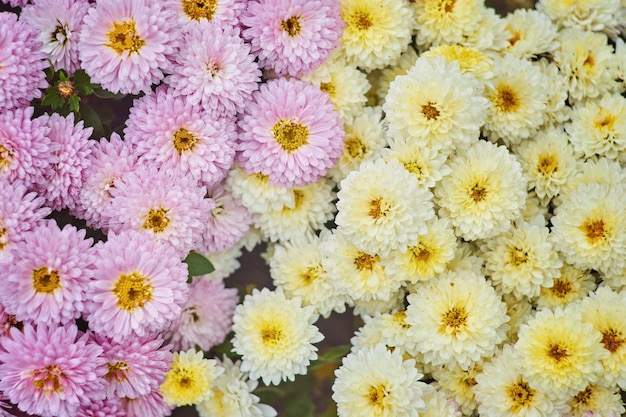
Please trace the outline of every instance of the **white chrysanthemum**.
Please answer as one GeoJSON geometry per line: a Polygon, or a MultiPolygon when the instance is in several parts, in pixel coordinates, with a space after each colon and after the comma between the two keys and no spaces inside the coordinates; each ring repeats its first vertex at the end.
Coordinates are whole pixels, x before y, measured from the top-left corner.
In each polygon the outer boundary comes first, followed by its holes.
{"type": "Polygon", "coordinates": [[[413,46],[409,45],[408,49],[404,52],[403,52],[398,60],[395,64],[378,71],[375,92],[377,97],[381,104],[384,102],[390,87],[391,82],[398,76],[405,75],[415,63],[417,61],[418,55],[413,46]]]}
{"type": "MultiPolygon", "coordinates": [[[[615,41],[615,48],[614,57],[612,61],[614,74],[617,74],[618,88],[616,91],[623,94],[626,89],[626,45],[625,41],[621,38],[617,38],[615,41]]],[[[626,1],[624,1],[623,10],[626,20],[626,1]]]]}
{"type": "Polygon", "coordinates": [[[389,139],[390,149],[385,148],[382,152],[384,159],[388,161],[394,159],[401,163],[405,169],[414,175],[420,185],[427,188],[435,187],[435,183],[450,173],[450,168],[444,164],[448,156],[448,152],[421,146],[418,141],[410,140],[400,138],[392,139],[389,139]]]}
{"type": "Polygon", "coordinates": [[[383,148],[387,145],[386,134],[386,129],[382,120],[383,116],[381,107],[364,107],[359,114],[354,117],[351,122],[344,125],[345,134],[344,147],[342,154],[334,167],[329,170],[328,176],[338,183],[342,180],[352,171],[358,169],[362,162],[367,161],[373,161],[379,157],[383,148]]]}
{"type": "Polygon", "coordinates": [[[601,31],[614,32],[618,27],[624,23],[619,21],[620,11],[620,0],[539,0],[537,7],[538,10],[546,15],[553,21],[561,27],[573,27],[588,31],[601,31]]]}
{"type": "Polygon", "coordinates": [[[400,276],[405,281],[412,283],[428,280],[443,272],[446,268],[446,264],[454,258],[457,241],[450,223],[445,220],[435,219],[426,223],[427,232],[419,235],[416,241],[411,243],[405,252],[394,251],[391,256],[383,261],[387,273],[400,276]]]}
{"type": "Polygon", "coordinates": [[[545,108],[549,98],[548,79],[538,68],[528,61],[509,54],[496,61],[496,74],[493,80],[493,87],[488,88],[486,94],[491,103],[483,129],[484,134],[494,143],[500,138],[506,145],[515,144],[534,135],[546,120],[545,108]]]}
{"type": "Polygon", "coordinates": [[[396,349],[398,349],[402,352],[407,352],[411,355],[417,355],[418,353],[416,347],[415,341],[407,335],[407,331],[411,327],[406,321],[406,310],[401,309],[390,313],[385,313],[379,316],[380,324],[381,322],[383,340],[386,346],[396,349]]]}
{"type": "Polygon", "coordinates": [[[284,242],[275,246],[274,251],[269,263],[271,276],[276,287],[281,287],[287,297],[301,297],[304,306],[311,305],[315,308],[315,312],[326,318],[334,311],[341,313],[345,311],[345,304],[350,300],[349,296],[340,292],[336,287],[335,281],[331,280],[322,263],[322,248],[323,238],[309,235],[301,239],[290,242],[284,242]]]}
{"type": "Polygon", "coordinates": [[[520,367],[520,359],[511,345],[505,345],[492,361],[483,366],[483,372],[476,376],[476,384],[473,389],[478,403],[478,411],[481,417],[559,417],[566,409],[563,399],[559,401],[550,397],[544,392],[528,382],[521,372],[520,367]]]}
{"type": "Polygon", "coordinates": [[[524,59],[530,59],[538,55],[551,52],[559,46],[556,40],[558,30],[548,16],[536,10],[520,8],[509,14],[504,19],[506,22],[506,31],[509,45],[503,52],[510,53],[524,59]]]}
{"type": "Polygon", "coordinates": [[[527,322],[530,317],[534,314],[533,306],[529,298],[525,297],[517,298],[510,294],[503,294],[502,299],[505,303],[507,307],[507,314],[510,319],[508,323],[509,324],[509,328],[506,339],[508,343],[513,343],[517,341],[519,329],[521,325],[527,322]]]}
{"type": "Polygon", "coordinates": [[[258,387],[258,381],[253,379],[249,379],[247,374],[242,372],[240,368],[240,360],[234,363],[228,358],[224,356],[223,361],[217,360],[218,367],[223,368],[224,372],[220,375],[211,387],[212,394],[210,399],[196,404],[196,409],[200,417],[274,417],[278,415],[275,409],[268,405],[259,403],[259,397],[252,392],[258,387]]]}
{"type": "Polygon", "coordinates": [[[550,237],[550,232],[548,228],[523,222],[507,232],[486,241],[483,247],[486,273],[490,276],[493,283],[499,286],[503,293],[511,293],[518,298],[525,297],[533,297],[539,295],[541,287],[548,287],[559,276],[562,263],[553,247],[550,237]]]}
{"type": "Polygon", "coordinates": [[[366,71],[384,67],[394,63],[407,48],[411,40],[411,35],[415,25],[412,12],[407,2],[402,0],[340,0],[341,6],[341,16],[346,25],[340,40],[342,51],[348,61],[366,71]]]}
{"type": "Polygon", "coordinates": [[[551,221],[553,225],[552,231],[556,248],[563,254],[566,261],[576,267],[586,269],[620,270],[626,263],[626,197],[624,187],[616,185],[601,185],[593,182],[587,185],[580,184],[576,191],[570,193],[557,208],[551,221]]]}
{"type": "Polygon", "coordinates": [[[443,57],[448,62],[457,61],[462,73],[468,73],[472,75],[483,84],[489,84],[494,76],[494,69],[495,63],[493,58],[489,55],[475,48],[456,44],[444,44],[430,49],[419,55],[423,58],[433,58],[439,56],[443,57]]]}
{"type": "Polygon", "coordinates": [[[471,75],[462,73],[457,61],[449,63],[441,57],[425,59],[420,58],[405,76],[397,76],[391,84],[386,100],[383,106],[392,136],[417,141],[422,147],[433,147],[439,149],[448,149],[471,144],[479,137],[480,128],[485,120],[489,103],[482,95],[483,86],[471,75]]]}
{"type": "Polygon", "coordinates": [[[502,233],[510,227],[512,221],[518,218],[523,210],[526,196],[526,180],[523,176],[521,166],[515,157],[503,146],[498,146],[486,141],[479,141],[462,154],[452,157],[447,163],[451,169],[451,174],[441,180],[434,189],[435,201],[439,208],[439,216],[450,220],[456,231],[457,236],[467,240],[483,239],[502,233]]]}
{"type": "Polygon", "coordinates": [[[626,390],[626,293],[612,291],[610,287],[605,286],[599,288],[588,297],[582,300],[581,305],[583,315],[582,321],[593,325],[594,329],[602,334],[601,341],[605,349],[610,355],[602,360],[603,369],[602,378],[607,385],[617,384],[626,390]]]}
{"type": "Polygon", "coordinates": [[[416,241],[418,234],[426,232],[425,222],[433,218],[432,194],[420,186],[415,178],[398,162],[379,159],[374,162],[363,162],[358,171],[353,171],[341,182],[337,205],[338,212],[335,221],[339,230],[358,248],[369,253],[375,253],[385,256],[394,250],[405,251],[409,244],[416,241]]]}
{"type": "Polygon", "coordinates": [[[574,149],[568,140],[568,136],[562,129],[551,128],[539,131],[533,139],[522,142],[517,149],[517,153],[528,182],[528,190],[532,189],[545,207],[551,199],[559,193],[562,186],[575,174],[577,167],[577,159],[574,155],[574,149]]]}
{"type": "Polygon", "coordinates": [[[588,100],[583,103],[576,103],[573,107],[573,111],[571,115],[571,123],[567,124],[565,127],[570,136],[570,140],[576,151],[588,158],[595,155],[603,156],[613,160],[617,159],[618,155],[626,149],[626,98],[616,93],[604,95],[600,100],[588,100]]]}
{"type": "Polygon", "coordinates": [[[507,38],[501,35],[505,32],[506,22],[496,12],[492,7],[483,7],[476,18],[478,25],[469,31],[463,33],[464,40],[461,44],[465,46],[477,49],[489,53],[500,53],[508,44],[507,38]]]}
{"type": "Polygon", "coordinates": [[[339,369],[335,371],[336,378],[332,387],[333,393],[332,398],[337,404],[338,417],[388,416],[401,417],[418,417],[425,404],[423,399],[424,391],[428,391],[428,386],[419,380],[422,376],[415,368],[415,361],[411,359],[403,361],[400,351],[389,352],[383,344],[379,344],[374,347],[362,349],[345,357],[339,369]]]}
{"type": "Polygon", "coordinates": [[[561,46],[553,54],[554,61],[567,79],[568,90],[570,99],[579,100],[586,98],[594,98],[615,90],[618,86],[617,81],[618,76],[612,63],[613,58],[613,47],[609,45],[607,35],[600,33],[587,32],[577,29],[564,29],[559,34],[558,40],[561,46]]]}
{"type": "Polygon", "coordinates": [[[383,324],[378,315],[378,317],[367,315],[363,315],[362,317],[364,324],[355,331],[354,335],[350,340],[350,351],[353,353],[366,348],[372,348],[381,343],[388,347],[383,339],[383,324]]]}
{"type": "Polygon", "coordinates": [[[426,404],[424,411],[420,412],[420,417],[462,417],[462,414],[456,402],[448,397],[443,391],[434,389],[430,392],[425,394],[423,398],[426,404]]]}
{"type": "Polygon", "coordinates": [[[604,284],[610,287],[615,291],[620,292],[626,290],[626,264],[622,269],[614,270],[610,272],[600,270],[600,275],[604,284]]]}
{"type": "Polygon", "coordinates": [[[586,297],[592,291],[596,289],[595,276],[590,273],[590,271],[578,269],[564,262],[561,270],[560,276],[553,279],[551,286],[546,287],[542,287],[539,295],[535,302],[538,308],[546,308],[564,307],[568,304],[586,297]]]}
{"type": "Polygon", "coordinates": [[[321,228],[329,220],[333,218],[335,207],[333,203],[335,196],[331,180],[322,179],[314,183],[289,189],[293,196],[293,203],[284,205],[279,209],[268,208],[265,212],[253,214],[254,223],[268,239],[272,241],[297,239],[307,233],[313,233],[321,228]]]}
{"type": "Polygon", "coordinates": [[[411,326],[407,334],[417,342],[417,349],[424,354],[426,361],[435,365],[456,364],[464,368],[493,354],[496,345],[503,341],[508,327],[506,323],[509,319],[506,313],[506,306],[492,287],[487,283],[483,277],[470,271],[447,272],[417,288],[415,293],[408,295],[408,302],[406,322],[411,326]]]}
{"type": "Polygon", "coordinates": [[[524,209],[522,213],[522,219],[526,222],[545,226],[548,225],[547,219],[551,217],[551,215],[548,211],[549,207],[542,204],[542,203],[537,196],[534,190],[530,190],[528,194],[526,200],[526,204],[524,209]]]}
{"type": "Polygon", "coordinates": [[[547,78],[548,82],[548,99],[545,110],[546,116],[546,120],[545,125],[553,126],[561,129],[561,124],[569,120],[571,109],[567,104],[568,94],[568,80],[565,74],[562,73],[557,65],[553,61],[546,58],[542,58],[533,62],[547,78]]]}
{"type": "Polygon", "coordinates": [[[269,183],[269,177],[260,173],[248,174],[237,164],[230,170],[226,181],[227,189],[252,213],[262,213],[270,209],[277,210],[281,209],[285,205],[293,205],[294,195],[290,188],[275,186],[269,183]]]}
{"type": "Polygon", "coordinates": [[[473,416],[477,405],[473,388],[476,384],[476,376],[482,372],[483,366],[482,361],[471,365],[465,368],[461,367],[456,364],[437,366],[432,368],[432,375],[436,382],[435,386],[442,390],[446,395],[458,404],[457,406],[465,416],[473,416]]]}
{"type": "Polygon", "coordinates": [[[261,378],[265,384],[276,384],[286,380],[294,381],[295,375],[306,374],[310,361],[317,359],[317,349],[313,344],[321,341],[324,337],[313,323],[318,319],[312,306],[302,307],[300,298],[287,299],[280,288],[273,292],[264,287],[261,291],[254,289],[251,295],[246,295],[242,304],[237,306],[233,319],[233,351],[242,356],[241,371],[250,373],[250,378],[255,379],[261,378]]]}
{"type": "Polygon", "coordinates": [[[601,416],[614,417],[621,416],[626,410],[623,404],[621,392],[616,386],[607,386],[591,384],[568,400],[569,412],[561,415],[564,417],[588,417],[601,416]]]}
{"type": "Polygon", "coordinates": [[[453,272],[471,271],[482,276],[484,273],[483,267],[484,263],[483,257],[477,254],[472,244],[462,241],[458,241],[454,257],[451,261],[447,263],[447,270],[453,272]]]}
{"type": "Polygon", "coordinates": [[[229,248],[217,253],[204,254],[211,263],[215,269],[215,270],[206,276],[210,279],[225,278],[229,277],[233,273],[241,266],[238,259],[242,254],[240,244],[233,247],[229,248]]]}
{"type": "Polygon", "coordinates": [[[363,316],[367,315],[371,316],[377,314],[390,313],[401,308],[404,308],[404,302],[406,294],[405,288],[401,287],[395,291],[385,300],[373,298],[367,300],[363,299],[358,299],[354,300],[354,307],[353,312],[355,316],[363,316]]]}
{"type": "Polygon", "coordinates": [[[601,157],[586,160],[578,164],[577,171],[564,186],[561,187],[560,195],[553,200],[558,208],[567,195],[577,190],[580,185],[587,185],[594,183],[611,187],[626,183],[626,168],[622,167],[618,162],[601,157]]]}
{"type": "Polygon", "coordinates": [[[467,0],[463,1],[449,0],[417,0],[411,3],[414,10],[417,27],[417,35],[416,42],[421,50],[427,50],[431,46],[437,46],[441,44],[461,44],[465,40],[464,35],[477,30],[479,26],[479,17],[485,7],[481,0],[467,0]]]}
{"type": "Polygon", "coordinates": [[[521,326],[519,337],[515,347],[521,358],[521,373],[533,387],[555,397],[565,398],[582,390],[590,383],[596,382],[602,372],[601,360],[609,355],[601,343],[601,334],[595,330],[591,324],[582,322],[581,310],[571,305],[563,309],[557,308],[553,311],[549,309],[540,310],[527,324],[521,326]]]}
{"type": "Polygon", "coordinates": [[[301,79],[319,87],[324,92],[328,94],[333,104],[335,109],[339,114],[343,122],[350,122],[352,118],[360,114],[367,102],[366,94],[371,87],[366,74],[358,70],[355,65],[348,64],[342,56],[335,56],[325,63],[315,68],[313,72],[304,75],[301,79]]]}

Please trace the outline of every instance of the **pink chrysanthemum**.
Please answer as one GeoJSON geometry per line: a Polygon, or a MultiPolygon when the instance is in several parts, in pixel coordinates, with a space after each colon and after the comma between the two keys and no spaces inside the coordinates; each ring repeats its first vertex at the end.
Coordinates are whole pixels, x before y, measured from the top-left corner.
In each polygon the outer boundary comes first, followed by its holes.
{"type": "Polygon", "coordinates": [[[8,396],[7,396],[2,392],[0,392],[0,417],[11,417],[12,415],[10,412],[13,407],[12,404],[10,404],[8,396]]]}
{"type": "Polygon", "coordinates": [[[205,198],[206,188],[166,170],[157,170],[153,167],[141,166],[129,173],[110,190],[112,197],[111,204],[105,208],[105,216],[109,218],[109,226],[111,231],[134,230],[139,231],[158,241],[168,242],[175,247],[182,259],[201,242],[211,211],[215,206],[213,200],[205,198]]]}
{"type": "Polygon", "coordinates": [[[29,3],[29,0],[0,0],[0,3],[8,4],[12,7],[23,7],[29,3]]]}
{"type": "Polygon", "coordinates": [[[222,26],[229,26],[234,27],[239,25],[239,17],[241,13],[246,6],[247,0],[203,0],[199,1],[195,0],[168,0],[167,7],[174,11],[178,17],[179,23],[183,25],[192,24],[198,21],[207,21],[222,26]]]}
{"type": "Polygon", "coordinates": [[[10,337],[0,339],[1,348],[0,353],[0,388],[20,410],[45,417],[75,417],[79,407],[104,398],[105,394],[103,375],[106,371],[105,361],[101,354],[103,349],[88,340],[88,335],[84,334],[80,335],[76,326],[72,324],[58,327],[41,324],[36,329],[29,324],[25,324],[22,333],[17,328],[12,328],[10,337]]]}
{"type": "Polygon", "coordinates": [[[0,339],[4,337],[8,337],[10,333],[10,329],[14,327],[20,328],[24,324],[16,320],[15,315],[7,313],[1,302],[0,305],[0,339]]]}
{"type": "Polygon", "coordinates": [[[26,23],[18,20],[16,13],[0,12],[0,112],[15,108],[26,107],[32,99],[41,97],[41,89],[48,87],[43,70],[50,64],[45,60],[46,54],[41,49],[42,43],[36,39],[38,33],[26,23]]]}
{"type": "Polygon", "coordinates": [[[302,186],[316,181],[323,177],[331,167],[335,165],[343,150],[345,133],[340,118],[328,96],[317,87],[296,79],[279,78],[262,85],[259,91],[254,94],[254,102],[249,103],[239,125],[241,130],[237,158],[246,173],[261,173],[268,176],[270,183],[287,187],[302,186]]]}
{"type": "Polygon", "coordinates": [[[107,399],[92,402],[80,408],[75,417],[126,417],[126,412],[124,408],[122,408],[121,401],[116,398],[105,398],[107,399]]]}
{"type": "Polygon", "coordinates": [[[29,193],[24,185],[19,181],[11,183],[6,178],[0,177],[0,262],[8,253],[10,248],[17,242],[23,239],[23,234],[40,224],[41,220],[52,212],[48,207],[42,207],[44,199],[37,196],[34,192],[29,193]]]}
{"type": "Polygon", "coordinates": [[[138,158],[130,144],[122,140],[118,134],[113,133],[109,141],[103,138],[97,143],[88,159],[89,163],[82,173],[83,184],[80,190],[76,206],[73,211],[76,216],[85,220],[88,226],[95,229],[101,229],[106,232],[108,228],[108,219],[105,215],[105,209],[111,202],[111,188],[114,188],[121,178],[135,169],[138,158]]]}
{"type": "Polygon", "coordinates": [[[164,400],[159,390],[157,389],[146,395],[135,399],[123,398],[121,402],[126,411],[126,417],[164,417],[169,416],[175,407],[167,404],[164,400]]]}
{"type": "Polygon", "coordinates": [[[261,73],[250,52],[250,47],[240,38],[239,29],[227,26],[223,27],[202,21],[188,26],[181,39],[181,45],[172,68],[172,73],[164,81],[174,88],[174,95],[182,95],[192,104],[200,104],[210,113],[218,115],[234,116],[237,112],[241,112],[250,101],[252,92],[257,89],[261,73]]]}
{"type": "Polygon", "coordinates": [[[171,245],[155,240],[151,236],[131,230],[118,234],[110,233],[107,242],[98,244],[94,278],[87,293],[90,302],[87,308],[87,317],[90,327],[94,332],[116,339],[132,336],[142,336],[162,331],[178,318],[187,299],[188,290],[187,279],[187,267],[180,259],[179,255],[171,245]]]}
{"type": "Polygon", "coordinates": [[[233,288],[225,288],[222,279],[211,279],[204,277],[196,277],[190,286],[190,296],[178,321],[173,324],[165,336],[173,345],[173,350],[184,351],[194,348],[197,344],[204,351],[208,351],[214,346],[223,342],[232,327],[232,318],[238,302],[237,290],[233,288]]]}
{"type": "Polygon", "coordinates": [[[55,70],[62,69],[72,75],[80,66],[78,44],[78,36],[82,26],[82,22],[90,7],[88,0],[37,0],[35,4],[29,5],[23,8],[20,18],[39,32],[37,40],[43,43],[42,51],[46,53],[55,70]]]}
{"type": "Polygon", "coordinates": [[[198,248],[201,253],[217,253],[235,246],[246,234],[249,230],[252,224],[252,217],[247,208],[242,205],[223,185],[219,185],[208,193],[215,203],[215,207],[212,211],[201,243],[198,248]]]}
{"type": "Polygon", "coordinates": [[[330,52],[338,46],[345,24],[341,18],[340,2],[333,0],[251,0],[241,18],[242,25],[249,27],[241,33],[252,46],[252,52],[258,56],[260,66],[273,70],[279,75],[299,76],[312,70],[325,61],[330,52]]]}
{"type": "Polygon", "coordinates": [[[171,89],[158,88],[156,92],[135,100],[124,130],[126,140],[132,143],[140,160],[148,161],[160,169],[169,171],[178,176],[188,176],[195,180],[201,180],[207,187],[216,184],[224,179],[234,161],[236,138],[235,124],[233,119],[224,117],[213,117],[198,105],[193,105],[183,96],[174,97],[171,89]]]}
{"type": "Polygon", "coordinates": [[[27,108],[0,112],[0,175],[12,182],[18,179],[22,180],[27,187],[42,182],[47,170],[51,170],[51,165],[57,161],[56,152],[58,145],[52,143],[49,137],[50,129],[47,125],[48,115],[31,120],[34,110],[31,106],[27,108]]]}
{"type": "Polygon", "coordinates": [[[172,354],[168,346],[164,346],[161,337],[131,337],[121,341],[101,336],[95,336],[94,341],[104,349],[103,356],[107,362],[108,372],[104,377],[108,384],[106,389],[108,398],[120,397],[136,398],[148,394],[153,390],[158,388],[165,378],[165,374],[169,369],[169,365],[172,359],[172,354]]]}
{"type": "Polygon", "coordinates": [[[93,239],[85,239],[86,230],[77,230],[73,225],[66,225],[61,231],[54,220],[50,220],[24,234],[23,239],[12,247],[9,255],[10,261],[0,263],[0,300],[9,314],[14,314],[19,321],[30,320],[37,323],[56,324],[65,324],[79,317],[83,308],[85,293],[92,277],[93,253],[91,246],[93,239]]]}
{"type": "Polygon", "coordinates": [[[54,112],[48,119],[48,125],[50,129],[49,137],[52,143],[57,145],[56,155],[57,159],[51,169],[47,171],[43,181],[34,186],[35,190],[46,199],[46,205],[54,210],[60,210],[64,208],[74,209],[82,185],[83,179],[82,173],[90,164],[89,156],[96,142],[88,140],[94,128],[84,128],[83,121],[79,121],[77,125],[74,124],[74,114],[70,113],[66,118],[54,112]]]}
{"type": "Polygon", "coordinates": [[[164,76],[163,71],[169,68],[169,59],[175,50],[179,29],[175,15],[163,7],[160,2],[145,0],[98,0],[95,7],[90,9],[84,20],[84,24],[80,33],[79,48],[82,67],[90,76],[92,81],[115,93],[136,94],[149,91],[152,84],[158,83],[164,76]]]}

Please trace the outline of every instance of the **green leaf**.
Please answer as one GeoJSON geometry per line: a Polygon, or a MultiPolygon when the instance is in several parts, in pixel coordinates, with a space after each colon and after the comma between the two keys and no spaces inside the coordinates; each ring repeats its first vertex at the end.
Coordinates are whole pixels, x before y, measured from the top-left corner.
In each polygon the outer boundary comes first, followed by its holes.
{"type": "Polygon", "coordinates": [[[201,254],[193,251],[188,254],[188,256],[182,261],[188,265],[188,273],[190,277],[205,275],[214,271],[215,269],[211,262],[207,258],[201,254]]]}
{"type": "Polygon", "coordinates": [[[92,84],[89,75],[87,75],[85,71],[79,68],[74,74],[73,79],[76,90],[85,95],[89,95],[94,92],[94,88],[98,87],[100,86],[96,84],[92,84]]]}
{"type": "Polygon", "coordinates": [[[116,94],[109,91],[98,86],[98,87],[93,88],[93,93],[98,97],[104,99],[120,99],[125,97],[125,95],[120,93],[121,94],[116,94]]]}
{"type": "Polygon", "coordinates": [[[80,97],[75,94],[74,94],[68,99],[69,109],[73,112],[79,112],[80,106],[79,107],[80,97]]]}
{"type": "Polygon", "coordinates": [[[104,137],[105,133],[103,125],[97,112],[87,105],[83,105],[80,110],[80,116],[84,122],[85,126],[93,128],[92,136],[97,138],[104,137]]]}
{"type": "Polygon", "coordinates": [[[50,106],[54,110],[62,108],[65,104],[65,100],[59,96],[57,92],[55,87],[48,87],[41,103],[45,106],[50,106]]]}
{"type": "Polygon", "coordinates": [[[65,72],[66,71],[61,70],[60,69],[58,73],[59,77],[59,81],[68,81],[69,79],[69,78],[65,72]]]}
{"type": "Polygon", "coordinates": [[[286,417],[313,417],[314,415],[315,408],[312,402],[308,397],[305,391],[297,391],[294,396],[290,396],[286,402],[283,414],[286,417]]]}
{"type": "Polygon", "coordinates": [[[313,361],[309,368],[310,370],[314,370],[326,364],[331,363],[337,363],[341,362],[342,358],[346,356],[350,350],[350,345],[338,345],[330,348],[320,354],[317,360],[313,361]]]}

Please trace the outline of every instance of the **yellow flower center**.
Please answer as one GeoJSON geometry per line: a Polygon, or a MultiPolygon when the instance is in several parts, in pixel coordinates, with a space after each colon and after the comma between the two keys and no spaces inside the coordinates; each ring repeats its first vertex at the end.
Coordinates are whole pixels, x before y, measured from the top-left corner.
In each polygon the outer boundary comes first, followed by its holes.
{"type": "Polygon", "coordinates": [[[549,357],[551,357],[555,362],[559,363],[564,360],[569,356],[567,349],[560,344],[556,343],[549,344],[547,353],[549,357]]]}
{"type": "Polygon", "coordinates": [[[113,29],[106,34],[109,41],[106,45],[115,51],[118,55],[122,55],[124,52],[135,53],[139,51],[144,46],[145,42],[141,37],[136,34],[135,20],[131,20],[120,23],[116,22],[113,23],[113,29]]]}
{"type": "Polygon", "coordinates": [[[62,371],[57,365],[48,365],[41,369],[33,370],[30,376],[34,379],[33,384],[36,390],[43,393],[46,397],[54,393],[58,394],[64,391],[60,381],[65,377],[62,371]]]}
{"type": "Polygon", "coordinates": [[[296,15],[285,20],[281,21],[281,29],[286,32],[290,37],[294,37],[300,34],[301,30],[300,17],[296,15]]]}
{"type": "Polygon", "coordinates": [[[442,315],[442,324],[440,328],[440,333],[448,333],[455,334],[459,332],[461,327],[467,323],[468,316],[467,312],[463,306],[456,306],[451,308],[442,315]]]}
{"type": "Polygon", "coordinates": [[[614,125],[617,120],[617,116],[603,108],[601,108],[598,115],[594,120],[594,124],[597,129],[604,131],[610,131],[614,130],[614,125]]]}
{"type": "Polygon", "coordinates": [[[309,130],[307,126],[290,120],[281,119],[271,128],[272,135],[276,141],[285,152],[292,153],[308,143],[309,130]]]}
{"type": "Polygon", "coordinates": [[[179,155],[180,155],[184,152],[188,152],[193,150],[198,141],[197,137],[185,128],[182,127],[177,130],[174,133],[173,145],[179,155]]]}
{"type": "Polygon", "coordinates": [[[116,362],[107,364],[108,370],[104,377],[108,381],[114,380],[119,383],[127,380],[126,372],[129,368],[126,362],[122,361],[116,362]]]}
{"type": "Polygon", "coordinates": [[[304,285],[307,286],[311,285],[314,281],[318,279],[321,274],[323,270],[322,265],[317,265],[315,266],[311,266],[305,269],[300,275],[300,277],[304,285]]]}
{"type": "Polygon", "coordinates": [[[359,252],[359,254],[354,260],[354,264],[358,271],[368,270],[372,272],[376,264],[380,261],[380,257],[377,255],[371,255],[364,252],[359,252]]]}
{"type": "Polygon", "coordinates": [[[574,404],[585,405],[590,402],[591,399],[593,395],[593,388],[592,386],[588,386],[585,390],[581,391],[573,398],[573,402],[574,404]]]}
{"type": "Polygon", "coordinates": [[[487,195],[487,191],[485,187],[478,183],[476,183],[470,187],[469,192],[470,199],[477,203],[486,199],[487,195]]]}
{"type": "Polygon", "coordinates": [[[132,312],[137,308],[141,308],[148,302],[152,300],[153,287],[149,278],[137,272],[133,272],[129,274],[121,274],[114,285],[113,292],[117,298],[117,305],[121,308],[127,310],[128,312],[132,312]]]}
{"type": "Polygon", "coordinates": [[[557,156],[553,154],[547,155],[542,155],[539,159],[537,166],[538,172],[543,175],[546,176],[550,175],[556,172],[558,168],[558,161],[557,156]]]}
{"type": "Polygon", "coordinates": [[[496,108],[500,111],[506,113],[510,113],[515,111],[520,105],[520,101],[518,97],[513,88],[505,84],[500,84],[497,88],[492,100],[496,108]]]}
{"type": "Polygon", "coordinates": [[[626,341],[623,337],[622,333],[618,330],[612,328],[608,328],[602,332],[602,339],[601,341],[606,349],[612,353],[616,352],[626,341]]]}
{"type": "Polygon", "coordinates": [[[2,169],[8,166],[13,158],[13,152],[12,152],[2,145],[0,143],[0,169],[2,169]]]}
{"type": "Polygon", "coordinates": [[[593,55],[594,54],[588,53],[584,61],[583,62],[583,66],[588,67],[593,67],[595,64],[595,59],[593,55]]]}
{"type": "Polygon", "coordinates": [[[451,13],[454,11],[455,3],[456,5],[456,0],[443,0],[441,4],[442,8],[445,12],[446,13],[451,13]]]}
{"type": "Polygon", "coordinates": [[[370,201],[369,210],[368,215],[374,219],[377,220],[383,217],[386,217],[390,212],[390,205],[381,197],[379,197],[370,201]]]}
{"type": "Polygon", "coordinates": [[[368,149],[366,145],[356,136],[351,136],[346,138],[344,147],[348,154],[351,158],[361,160],[366,154],[368,149]]]}
{"type": "Polygon", "coordinates": [[[162,207],[157,208],[159,209],[150,209],[148,213],[145,217],[142,227],[147,230],[151,230],[156,233],[162,232],[166,229],[170,222],[170,220],[167,216],[168,210],[162,207]]]}
{"type": "Polygon", "coordinates": [[[4,250],[8,243],[8,231],[6,228],[2,227],[2,223],[0,221],[0,251],[4,250]]]}
{"type": "Polygon", "coordinates": [[[33,287],[36,293],[42,293],[51,294],[58,289],[61,288],[59,272],[50,268],[46,266],[44,266],[32,271],[33,287]]]}
{"type": "Polygon", "coordinates": [[[281,344],[285,340],[285,336],[283,330],[279,327],[273,324],[267,324],[261,328],[260,333],[261,339],[265,346],[272,348],[274,348],[281,344]]]}
{"type": "Polygon", "coordinates": [[[511,37],[508,40],[509,43],[511,47],[515,45],[521,38],[522,33],[518,30],[514,30],[516,31],[512,31],[511,37]]]}
{"type": "Polygon", "coordinates": [[[334,97],[336,90],[334,83],[330,82],[326,83],[320,83],[319,87],[322,92],[326,92],[331,98],[334,97]]]}
{"type": "Polygon", "coordinates": [[[409,250],[411,251],[412,257],[415,261],[423,263],[428,261],[431,257],[432,253],[430,249],[424,245],[420,244],[418,246],[414,247],[410,247],[409,250]]]}
{"type": "Polygon", "coordinates": [[[61,97],[66,99],[70,97],[74,92],[74,86],[72,81],[67,80],[65,81],[61,81],[57,84],[56,88],[57,94],[61,97]]]}
{"type": "Polygon", "coordinates": [[[183,11],[190,19],[195,20],[199,20],[205,17],[208,21],[212,20],[217,9],[217,0],[181,0],[183,11]]]}
{"type": "Polygon", "coordinates": [[[375,386],[370,386],[366,397],[372,407],[385,408],[385,398],[388,393],[387,389],[384,385],[380,384],[375,386]]]}
{"type": "Polygon", "coordinates": [[[507,393],[512,402],[511,411],[516,413],[523,409],[528,407],[534,402],[534,398],[536,391],[530,387],[528,383],[520,378],[516,383],[512,385],[507,388],[507,393]]]}
{"type": "Polygon", "coordinates": [[[572,283],[568,280],[559,278],[554,280],[551,290],[554,295],[559,298],[565,298],[572,290],[572,283]]]}
{"type": "Polygon", "coordinates": [[[395,322],[399,324],[402,328],[407,329],[411,327],[405,320],[407,315],[405,310],[400,310],[393,314],[392,317],[395,322]]]}
{"type": "Polygon", "coordinates": [[[516,247],[510,247],[509,250],[509,263],[514,266],[518,266],[523,264],[527,262],[529,258],[528,256],[528,252],[523,250],[516,247]]]}
{"type": "Polygon", "coordinates": [[[601,220],[593,220],[587,221],[579,228],[584,232],[587,239],[589,243],[595,243],[600,240],[603,240],[608,237],[608,232],[604,221],[600,219],[601,220]]]}
{"type": "Polygon", "coordinates": [[[420,181],[424,176],[424,169],[418,161],[411,161],[403,163],[403,164],[406,170],[417,176],[420,181]]]}
{"type": "Polygon", "coordinates": [[[422,106],[421,111],[424,116],[429,120],[435,120],[439,117],[440,113],[438,109],[434,106],[435,103],[430,102],[422,106]]]}

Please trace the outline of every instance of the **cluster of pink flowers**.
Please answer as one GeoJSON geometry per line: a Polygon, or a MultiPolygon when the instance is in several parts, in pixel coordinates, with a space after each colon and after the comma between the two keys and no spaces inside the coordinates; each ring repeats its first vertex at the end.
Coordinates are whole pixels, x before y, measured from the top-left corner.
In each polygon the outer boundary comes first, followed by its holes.
{"type": "Polygon", "coordinates": [[[337,47],[344,26],[335,0],[231,0],[202,4],[176,0],[1,0],[18,10],[0,14],[0,283],[0,417],[11,407],[42,416],[167,416],[172,410],[158,392],[172,359],[172,351],[199,347],[206,351],[223,341],[231,329],[238,291],[224,287],[223,276],[195,277],[189,282],[185,257],[193,250],[209,256],[234,247],[248,234],[253,218],[223,182],[236,163],[247,173],[264,174],[273,185],[302,186],[323,178],[342,153],[344,136],[342,123],[327,94],[296,78],[312,71],[337,47]],[[71,75],[81,69],[110,93],[137,94],[122,136],[114,133],[108,138],[93,138],[93,130],[73,115],[39,114],[33,104],[48,85],[44,70],[50,66],[71,75]],[[56,223],[54,212],[65,211],[106,235],[105,241],[95,241],[84,229],[56,223]]]}

